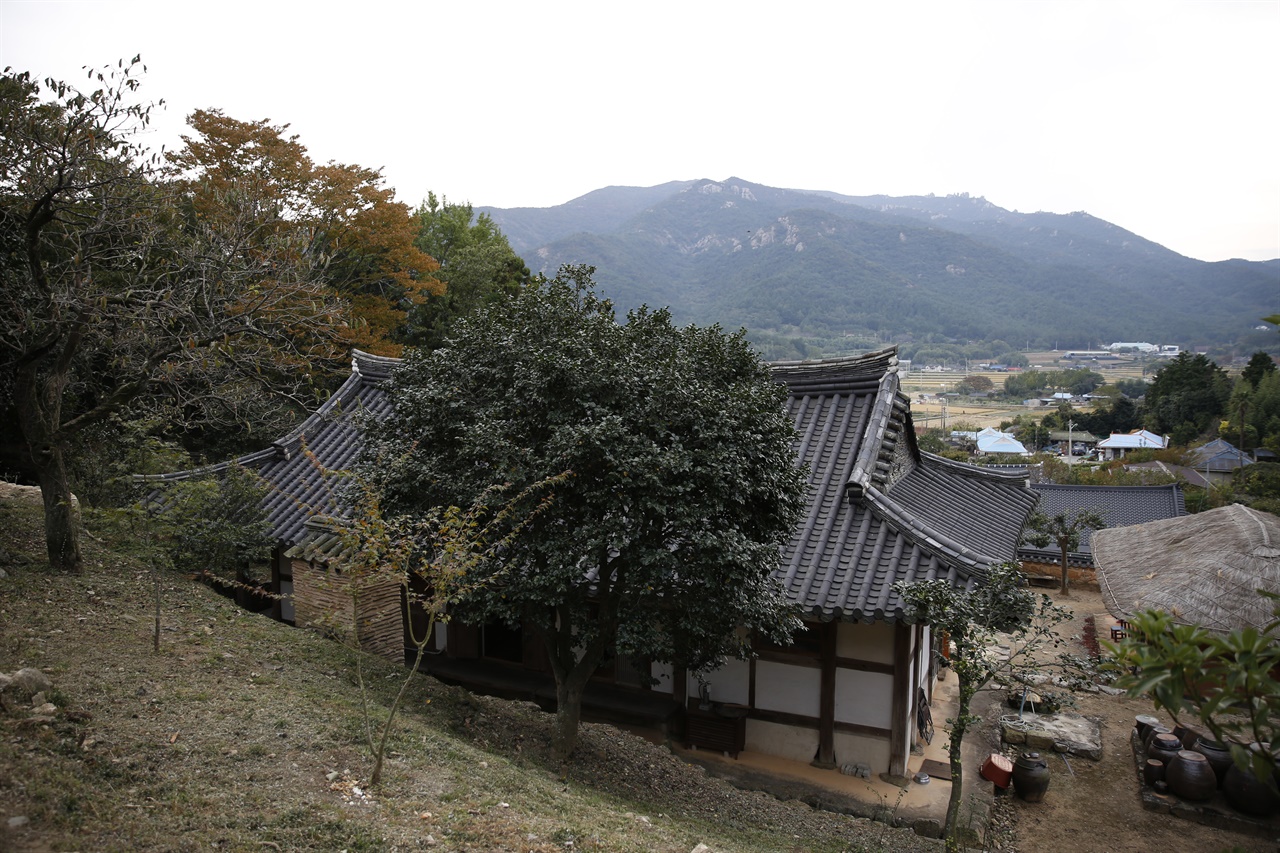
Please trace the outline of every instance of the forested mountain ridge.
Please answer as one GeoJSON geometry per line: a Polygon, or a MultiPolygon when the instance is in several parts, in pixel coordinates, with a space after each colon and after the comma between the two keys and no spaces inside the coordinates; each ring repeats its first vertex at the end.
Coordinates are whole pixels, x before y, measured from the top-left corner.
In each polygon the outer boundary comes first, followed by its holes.
{"type": "Polygon", "coordinates": [[[1090,214],[1017,213],[974,196],[862,197],[772,188],[732,178],[671,183],[649,188],[609,187],[551,209],[485,209],[533,270],[551,273],[562,263],[593,263],[602,291],[624,309],[644,303],[669,306],[679,320],[747,327],[755,332],[811,338],[876,337],[902,341],[920,337],[1003,339],[1013,343],[1084,348],[1115,340],[1148,340],[1192,346],[1246,338],[1259,318],[1274,312],[1280,281],[1280,263],[1194,261],[1090,214]]]}

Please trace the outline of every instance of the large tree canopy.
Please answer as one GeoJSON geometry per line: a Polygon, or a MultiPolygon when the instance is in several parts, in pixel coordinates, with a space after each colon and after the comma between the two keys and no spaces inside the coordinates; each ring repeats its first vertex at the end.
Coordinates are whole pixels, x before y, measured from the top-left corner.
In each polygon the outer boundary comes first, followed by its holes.
{"type": "Polygon", "coordinates": [[[1231,383],[1225,371],[1203,354],[1193,354],[1184,351],[1161,369],[1147,390],[1144,408],[1148,428],[1160,433],[1170,433],[1173,444],[1186,444],[1209,429],[1223,413],[1231,391],[1231,383]]]}
{"type": "Polygon", "coordinates": [[[443,347],[429,354],[411,351],[392,384],[394,411],[377,432],[381,483],[396,510],[423,511],[435,505],[467,505],[493,483],[509,483],[518,489],[568,471],[550,506],[509,546],[504,559],[507,576],[467,600],[469,618],[524,624],[544,640],[559,693],[557,753],[567,757],[575,742],[582,692],[588,678],[610,654],[641,661],[668,661],[694,669],[714,666],[725,655],[746,655],[752,631],[781,640],[797,624],[771,572],[801,508],[804,486],[794,461],[793,427],[783,411],[784,393],[739,334],[725,335],[717,328],[675,327],[666,311],[636,310],[619,325],[610,304],[594,294],[590,268],[565,268],[554,281],[535,283],[510,300],[496,303],[461,321],[443,347]]]}
{"type": "Polygon", "coordinates": [[[32,475],[43,489],[49,557],[54,568],[77,570],[80,558],[66,463],[84,433],[127,407],[162,401],[169,411],[210,410],[210,400],[219,400],[233,418],[254,389],[269,384],[272,395],[287,396],[305,386],[308,367],[338,355],[334,331],[344,322],[344,306],[323,282],[323,259],[306,251],[293,231],[264,236],[257,188],[242,188],[235,204],[195,216],[175,186],[160,179],[157,160],[135,142],[146,125],[150,108],[131,103],[138,82],[136,62],[92,77],[98,88],[87,94],[51,79],[42,86],[25,73],[0,76],[0,406],[6,419],[17,423],[21,441],[5,458],[6,467],[32,475]]]}
{"type": "Polygon", "coordinates": [[[395,201],[393,189],[384,186],[380,172],[358,166],[333,163],[315,165],[296,135],[286,136],[288,126],[275,126],[266,121],[238,121],[217,110],[197,110],[187,119],[193,133],[184,137],[185,147],[168,155],[171,175],[180,180],[196,220],[221,228],[241,219],[253,225],[249,245],[260,250],[283,242],[308,258],[330,288],[351,302],[354,322],[342,331],[349,343],[376,354],[398,356],[407,333],[406,320],[409,308],[444,293],[444,284],[433,275],[440,264],[416,246],[417,224],[406,205],[395,201]]]}
{"type": "Polygon", "coordinates": [[[457,204],[428,193],[428,197],[413,214],[419,231],[414,244],[439,262],[441,268],[434,274],[448,286],[443,296],[429,300],[415,309],[409,317],[409,341],[416,345],[434,349],[442,343],[454,321],[485,304],[512,296],[531,279],[528,268],[487,214],[475,215],[471,204],[457,204]]]}

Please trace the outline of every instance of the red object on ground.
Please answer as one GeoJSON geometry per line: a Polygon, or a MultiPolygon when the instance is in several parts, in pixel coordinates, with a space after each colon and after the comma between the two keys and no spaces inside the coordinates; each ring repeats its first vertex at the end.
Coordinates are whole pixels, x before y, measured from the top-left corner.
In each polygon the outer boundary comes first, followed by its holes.
{"type": "Polygon", "coordinates": [[[985,760],[979,773],[982,777],[993,782],[998,788],[1007,788],[1010,784],[1013,768],[1013,763],[1008,757],[993,752],[985,760]]]}

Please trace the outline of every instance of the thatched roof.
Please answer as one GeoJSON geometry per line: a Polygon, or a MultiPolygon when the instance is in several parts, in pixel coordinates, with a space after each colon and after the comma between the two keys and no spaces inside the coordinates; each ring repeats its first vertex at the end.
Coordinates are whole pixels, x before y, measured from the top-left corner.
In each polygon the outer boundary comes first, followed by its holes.
{"type": "Polygon", "coordinates": [[[1178,623],[1197,624],[1221,634],[1245,626],[1263,627],[1274,618],[1271,602],[1256,593],[1259,588],[1280,594],[1280,517],[1235,504],[1203,513],[1120,528],[1095,531],[1091,542],[1105,605],[1112,615],[1124,619],[1139,611],[1153,609],[1169,612],[1178,623]]]}

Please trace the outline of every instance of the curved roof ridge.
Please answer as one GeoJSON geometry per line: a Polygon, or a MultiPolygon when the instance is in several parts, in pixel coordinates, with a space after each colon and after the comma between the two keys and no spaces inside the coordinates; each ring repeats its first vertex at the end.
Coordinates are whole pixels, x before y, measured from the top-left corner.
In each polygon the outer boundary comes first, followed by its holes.
{"type": "Polygon", "coordinates": [[[352,349],[352,371],[374,379],[388,379],[392,371],[402,363],[403,359],[396,357],[380,356],[357,349],[352,349]]]}
{"type": "Polygon", "coordinates": [[[808,360],[778,361],[769,363],[770,370],[776,380],[793,387],[808,382],[851,380],[858,378],[876,378],[888,371],[896,372],[898,366],[897,345],[876,351],[857,355],[808,360]]]}
{"type": "Polygon", "coordinates": [[[1019,470],[1003,470],[993,469],[989,466],[981,466],[955,460],[925,451],[920,451],[922,457],[927,457],[930,463],[953,470],[962,475],[988,479],[995,481],[1026,481],[1028,474],[1027,470],[1024,466],[1019,470]]]}
{"type": "Polygon", "coordinates": [[[977,575],[985,575],[986,567],[1004,561],[997,557],[979,552],[941,532],[927,527],[917,516],[899,505],[885,494],[877,490],[870,490],[866,496],[866,501],[883,520],[909,538],[923,550],[935,556],[967,567],[977,575]]]}
{"type": "Polygon", "coordinates": [[[310,440],[318,429],[335,415],[345,409],[348,404],[357,399],[362,386],[366,384],[365,377],[356,367],[353,358],[353,372],[335,392],[318,408],[292,430],[271,443],[277,452],[288,458],[304,439],[310,440]]]}
{"type": "Polygon", "coordinates": [[[159,483],[178,482],[224,472],[234,466],[249,467],[257,467],[257,464],[276,457],[277,451],[274,445],[236,458],[218,463],[180,471],[160,474],[132,474],[132,481],[138,483],[159,483]]]}
{"type": "Polygon", "coordinates": [[[882,451],[886,428],[892,422],[900,379],[895,369],[889,367],[881,377],[864,433],[861,437],[857,458],[850,475],[849,482],[869,490],[873,488],[878,460],[882,451]]]}
{"type": "Polygon", "coordinates": [[[1055,491],[1073,491],[1080,490],[1096,492],[1100,491],[1119,492],[1119,493],[1141,491],[1177,491],[1179,487],[1178,483],[1129,485],[1115,484],[1097,484],[1037,483],[1033,486],[1036,490],[1055,491]]]}
{"type": "Polygon", "coordinates": [[[275,458],[289,459],[305,439],[309,441],[324,424],[358,398],[362,387],[368,384],[379,384],[390,376],[392,370],[401,363],[401,359],[375,355],[353,348],[352,355],[352,372],[328,399],[291,430],[274,440],[265,448],[222,462],[181,471],[152,475],[133,475],[134,482],[151,483],[177,482],[222,473],[235,465],[257,468],[275,458]]]}
{"type": "Polygon", "coordinates": [[[1243,538],[1255,542],[1251,550],[1252,555],[1270,558],[1280,557],[1280,548],[1272,541],[1270,531],[1258,511],[1238,503],[1232,503],[1228,508],[1230,512],[1231,520],[1241,531],[1243,538]]]}

